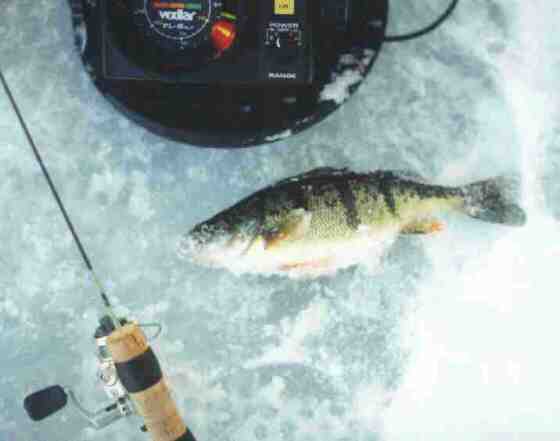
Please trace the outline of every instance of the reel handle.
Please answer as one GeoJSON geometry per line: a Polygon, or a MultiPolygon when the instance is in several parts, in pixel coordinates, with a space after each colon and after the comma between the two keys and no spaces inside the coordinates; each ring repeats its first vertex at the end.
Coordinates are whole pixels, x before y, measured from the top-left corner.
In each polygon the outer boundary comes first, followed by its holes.
{"type": "Polygon", "coordinates": [[[194,437],[183,421],[163,377],[159,363],[148,343],[145,335],[137,323],[128,323],[113,331],[107,338],[107,345],[115,364],[119,378],[133,401],[137,411],[144,419],[145,425],[153,441],[196,441],[194,437]]]}

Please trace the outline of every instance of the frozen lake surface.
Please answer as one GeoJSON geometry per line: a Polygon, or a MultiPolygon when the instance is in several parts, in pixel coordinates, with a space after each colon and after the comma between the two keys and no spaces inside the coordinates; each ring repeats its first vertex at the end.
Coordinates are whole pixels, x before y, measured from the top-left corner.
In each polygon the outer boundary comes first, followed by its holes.
{"type": "MultiPolygon", "coordinates": [[[[164,335],[154,344],[184,417],[199,440],[340,441],[448,441],[560,440],[559,321],[558,271],[560,259],[560,121],[558,81],[560,74],[560,5],[554,0],[463,0],[452,19],[434,34],[410,43],[385,46],[372,73],[355,97],[323,124],[299,136],[247,151],[201,150],[160,139],[117,114],[91,84],[74,49],[69,12],[64,0],[0,0],[0,63],[60,192],[118,312],[140,320],[164,322],[164,335]],[[530,218],[526,227],[515,229],[485,224],[459,216],[446,218],[447,230],[438,235],[400,239],[386,257],[377,275],[356,267],[315,281],[295,281],[283,278],[241,277],[184,263],[175,253],[179,237],[197,223],[265,185],[320,166],[349,167],[355,170],[410,169],[440,184],[461,184],[500,174],[519,174],[523,182],[523,204],[530,218]]],[[[96,326],[98,298],[5,96],[0,94],[0,214],[0,441],[138,440],[139,419],[128,419],[98,433],[87,427],[71,407],[42,423],[31,423],[21,405],[25,394],[56,382],[73,387],[89,408],[98,408],[106,401],[95,379],[93,332],[96,326]]],[[[391,0],[390,31],[403,32],[429,22],[443,10],[448,0],[391,0]]]]}

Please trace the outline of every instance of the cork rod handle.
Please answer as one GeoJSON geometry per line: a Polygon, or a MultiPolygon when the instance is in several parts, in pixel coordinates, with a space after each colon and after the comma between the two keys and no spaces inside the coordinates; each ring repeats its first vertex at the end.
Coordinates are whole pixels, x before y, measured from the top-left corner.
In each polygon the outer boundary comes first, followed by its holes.
{"type": "Polygon", "coordinates": [[[138,412],[142,416],[153,441],[196,441],[192,434],[186,426],[181,417],[162,374],[158,360],[148,344],[145,334],[136,323],[129,323],[110,334],[107,339],[107,345],[116,365],[118,375],[123,385],[130,395],[138,412]]]}

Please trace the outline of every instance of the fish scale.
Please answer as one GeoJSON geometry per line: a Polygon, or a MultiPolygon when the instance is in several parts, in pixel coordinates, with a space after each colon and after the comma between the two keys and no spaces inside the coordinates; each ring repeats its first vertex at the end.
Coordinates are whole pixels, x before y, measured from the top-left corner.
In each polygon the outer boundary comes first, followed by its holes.
{"type": "Polygon", "coordinates": [[[393,221],[394,217],[393,213],[390,210],[383,194],[374,190],[372,192],[372,185],[357,185],[354,191],[357,203],[359,219],[361,224],[370,226],[376,224],[381,225],[393,221]]]}
{"type": "Polygon", "coordinates": [[[307,240],[326,239],[345,238],[351,236],[355,230],[348,225],[347,219],[348,213],[347,208],[342,202],[339,194],[335,188],[333,188],[316,195],[310,196],[308,209],[312,216],[311,223],[308,234],[305,238],[307,240]]]}

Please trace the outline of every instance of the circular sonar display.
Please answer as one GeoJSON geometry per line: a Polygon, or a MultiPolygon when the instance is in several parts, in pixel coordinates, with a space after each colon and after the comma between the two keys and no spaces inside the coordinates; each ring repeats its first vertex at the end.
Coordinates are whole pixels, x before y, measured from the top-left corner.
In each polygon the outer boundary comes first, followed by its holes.
{"type": "Polygon", "coordinates": [[[217,2],[209,0],[191,0],[187,2],[182,2],[174,0],[146,0],[146,16],[152,29],[162,37],[173,40],[177,40],[184,44],[202,33],[209,28],[212,19],[216,14],[217,10],[221,8],[221,2],[217,2]]]}
{"type": "Polygon", "coordinates": [[[222,10],[222,0],[190,0],[186,1],[174,0],[134,0],[132,4],[135,24],[141,29],[148,38],[167,50],[195,49],[208,40],[213,23],[219,16],[222,10]]]}

